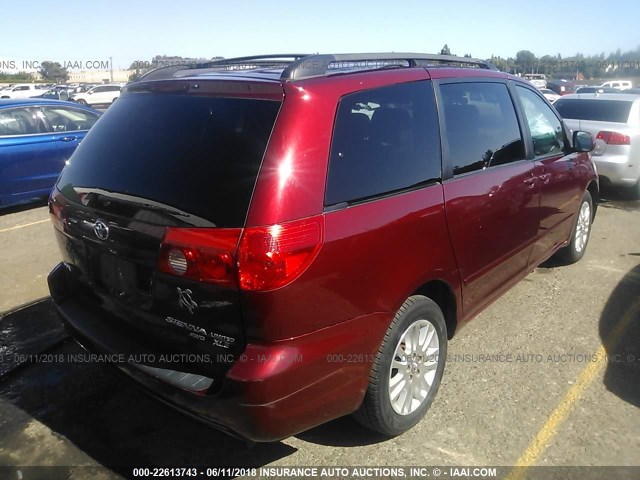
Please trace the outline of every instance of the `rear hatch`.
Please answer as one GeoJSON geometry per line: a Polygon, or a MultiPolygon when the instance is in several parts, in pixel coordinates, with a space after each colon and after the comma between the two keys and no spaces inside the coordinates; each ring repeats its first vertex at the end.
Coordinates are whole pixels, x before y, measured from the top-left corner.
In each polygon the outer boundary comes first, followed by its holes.
{"type": "MultiPolygon", "coordinates": [[[[152,86],[125,93],[103,116],[83,141],[63,171],[51,198],[50,205],[59,245],[66,265],[69,294],[64,301],[75,302],[100,321],[144,346],[146,351],[181,361],[170,366],[176,370],[218,377],[244,348],[245,342],[234,264],[225,264],[225,258],[233,258],[239,240],[262,159],[281,104],[282,89],[273,84],[261,99],[250,87],[252,97],[243,96],[243,85],[235,86],[233,94],[226,94],[227,87],[221,84],[208,88],[185,81],[154,82],[152,86]]],[[[164,367],[144,356],[137,363],[164,367]]]]}

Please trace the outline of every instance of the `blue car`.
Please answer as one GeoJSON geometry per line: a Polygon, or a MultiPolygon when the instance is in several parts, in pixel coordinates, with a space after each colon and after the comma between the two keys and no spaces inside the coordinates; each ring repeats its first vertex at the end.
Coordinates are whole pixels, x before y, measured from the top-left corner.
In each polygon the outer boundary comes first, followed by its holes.
{"type": "Polygon", "coordinates": [[[88,131],[100,117],[101,112],[74,103],[40,98],[29,98],[25,99],[0,99],[0,208],[25,202],[35,198],[48,196],[66,162],[75,150],[88,131]]]}

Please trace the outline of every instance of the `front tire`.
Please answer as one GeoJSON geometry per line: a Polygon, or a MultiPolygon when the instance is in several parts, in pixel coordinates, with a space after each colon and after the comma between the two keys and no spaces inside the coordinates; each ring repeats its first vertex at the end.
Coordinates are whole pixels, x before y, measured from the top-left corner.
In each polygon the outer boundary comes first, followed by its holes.
{"type": "Polygon", "coordinates": [[[569,244],[564,248],[558,252],[558,257],[560,261],[565,264],[572,264],[577,262],[584,256],[588,242],[591,230],[591,226],[593,218],[593,202],[590,192],[586,190],[578,211],[576,220],[569,244]]]}
{"type": "Polygon", "coordinates": [[[396,436],[410,429],[422,419],[431,405],[439,387],[444,370],[447,348],[447,332],[444,316],[438,305],[432,300],[424,296],[416,295],[407,299],[396,314],[383,340],[375,359],[369,379],[369,385],[362,404],[354,416],[358,422],[370,429],[385,435],[396,436]]]}

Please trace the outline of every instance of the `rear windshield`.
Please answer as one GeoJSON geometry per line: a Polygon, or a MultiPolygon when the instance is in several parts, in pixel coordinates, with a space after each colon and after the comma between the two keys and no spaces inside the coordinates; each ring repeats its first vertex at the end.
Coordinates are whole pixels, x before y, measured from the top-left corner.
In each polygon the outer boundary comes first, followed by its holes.
{"type": "Polygon", "coordinates": [[[82,142],[58,180],[58,188],[64,192],[73,189],[93,188],[140,197],[166,205],[203,218],[220,227],[236,227],[243,226],[259,169],[281,102],[269,100],[206,97],[177,94],[127,93],[112,105],[82,142]]]}
{"type": "Polygon", "coordinates": [[[624,123],[628,122],[629,113],[633,102],[628,101],[602,100],[575,99],[559,99],[553,105],[563,118],[567,119],[588,120],[609,122],[624,123]]]}

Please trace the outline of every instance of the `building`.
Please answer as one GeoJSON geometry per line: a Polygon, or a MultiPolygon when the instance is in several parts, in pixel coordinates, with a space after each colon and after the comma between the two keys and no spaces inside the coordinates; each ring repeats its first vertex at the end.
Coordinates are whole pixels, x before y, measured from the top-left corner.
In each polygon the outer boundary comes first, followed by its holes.
{"type": "Polygon", "coordinates": [[[129,76],[135,71],[131,70],[69,70],[67,83],[93,83],[128,82],[129,80],[129,76]]]}

